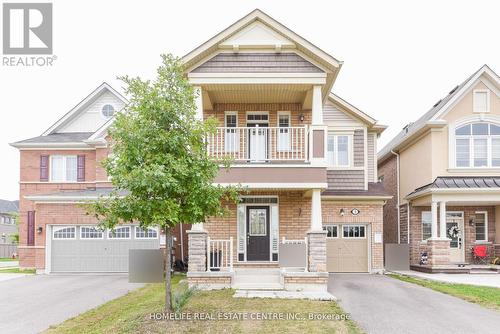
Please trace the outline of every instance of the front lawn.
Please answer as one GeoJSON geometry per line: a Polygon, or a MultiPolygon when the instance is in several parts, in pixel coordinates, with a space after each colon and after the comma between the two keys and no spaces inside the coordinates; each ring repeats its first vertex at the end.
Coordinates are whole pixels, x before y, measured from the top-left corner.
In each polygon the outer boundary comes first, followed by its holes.
{"type": "MultiPolygon", "coordinates": [[[[164,320],[159,321],[150,319],[150,313],[163,312],[163,304],[164,288],[163,284],[149,284],[144,287],[69,320],[57,326],[52,327],[45,333],[198,333],[275,333],[279,332],[302,333],[357,333],[361,332],[351,320],[222,320],[192,320],[188,321],[172,320],[168,321],[164,320]]],[[[275,312],[295,314],[299,313],[306,318],[308,313],[326,314],[330,315],[344,313],[336,303],[332,302],[295,300],[261,299],[241,299],[232,297],[234,290],[221,290],[217,291],[196,291],[183,308],[181,312],[193,314],[199,312],[215,314],[219,312],[257,312],[261,314],[269,312],[275,312]]],[[[184,289],[185,283],[178,284],[185,276],[175,276],[173,285],[175,290],[184,289]]]]}
{"type": "Polygon", "coordinates": [[[416,284],[444,293],[472,302],[491,309],[500,310],[500,288],[463,284],[447,283],[417,278],[395,274],[389,274],[388,276],[407,282],[416,284]]]}
{"type": "Polygon", "coordinates": [[[4,269],[0,268],[0,273],[14,273],[31,274],[35,274],[36,270],[34,269],[22,269],[15,267],[17,268],[8,268],[4,269]]]}

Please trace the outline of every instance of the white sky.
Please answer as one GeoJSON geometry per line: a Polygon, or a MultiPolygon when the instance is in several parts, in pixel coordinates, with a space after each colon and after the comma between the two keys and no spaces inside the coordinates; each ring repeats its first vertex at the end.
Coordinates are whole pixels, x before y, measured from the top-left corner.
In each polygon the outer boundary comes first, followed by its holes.
{"type": "Polygon", "coordinates": [[[101,83],[105,80],[119,90],[122,84],[116,80],[116,76],[125,74],[151,77],[160,60],[159,55],[168,52],[182,56],[254,9],[259,8],[289,28],[345,63],[332,90],[388,127],[378,143],[379,149],[406,124],[416,119],[453,88],[485,63],[495,71],[500,72],[500,46],[498,21],[500,10],[500,0],[452,1],[438,0],[400,1],[246,1],[240,0],[220,1],[131,1],[54,0],[54,53],[58,58],[53,68],[0,67],[0,154],[1,158],[0,199],[17,199],[19,187],[19,153],[7,143],[39,135],[101,83]]]}

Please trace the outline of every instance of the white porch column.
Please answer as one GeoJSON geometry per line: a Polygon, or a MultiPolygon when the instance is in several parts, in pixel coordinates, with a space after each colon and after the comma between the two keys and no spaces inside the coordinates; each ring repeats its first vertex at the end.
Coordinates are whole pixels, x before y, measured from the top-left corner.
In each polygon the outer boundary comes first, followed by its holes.
{"type": "Polygon", "coordinates": [[[321,190],[319,189],[313,189],[312,191],[311,208],[311,231],[322,231],[322,221],[321,200],[321,190]]]}
{"type": "Polygon", "coordinates": [[[313,85],[312,102],[312,125],[322,125],[323,123],[323,119],[322,98],[322,93],[321,88],[323,88],[319,85],[315,85],[314,87],[313,85]]]}
{"type": "Polygon", "coordinates": [[[195,86],[193,87],[195,95],[196,111],[196,118],[200,120],[203,120],[203,107],[202,88],[199,86],[195,86]]]}
{"type": "Polygon", "coordinates": [[[431,206],[431,215],[432,219],[431,226],[431,235],[432,239],[436,239],[438,236],[438,229],[437,222],[438,212],[437,205],[438,207],[438,202],[434,201],[432,201],[431,206]]]}
{"type": "Polygon", "coordinates": [[[203,223],[201,221],[200,223],[194,224],[192,224],[191,231],[204,231],[203,227],[203,223]]]}
{"type": "Polygon", "coordinates": [[[446,203],[445,201],[441,201],[439,204],[440,208],[440,237],[441,239],[445,239],[447,238],[446,227],[446,203]]]}

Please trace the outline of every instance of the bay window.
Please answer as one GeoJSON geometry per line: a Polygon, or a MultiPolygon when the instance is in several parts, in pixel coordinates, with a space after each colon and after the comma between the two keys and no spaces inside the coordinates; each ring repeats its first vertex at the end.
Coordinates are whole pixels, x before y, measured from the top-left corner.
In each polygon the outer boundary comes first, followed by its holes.
{"type": "Polygon", "coordinates": [[[455,161],[456,167],[473,167],[475,168],[500,167],[500,126],[487,123],[474,123],[458,127],[455,131],[455,161]]]}
{"type": "Polygon", "coordinates": [[[54,155],[50,157],[50,161],[51,181],[64,182],[77,182],[77,155],[54,155]]]}
{"type": "Polygon", "coordinates": [[[350,167],[351,135],[329,135],[327,141],[327,157],[328,165],[332,167],[350,167]]]}

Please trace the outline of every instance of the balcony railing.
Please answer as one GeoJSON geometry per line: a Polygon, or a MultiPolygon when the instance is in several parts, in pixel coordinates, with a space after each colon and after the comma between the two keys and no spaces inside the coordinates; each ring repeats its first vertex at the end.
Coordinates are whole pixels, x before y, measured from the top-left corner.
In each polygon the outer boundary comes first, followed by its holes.
{"type": "Polygon", "coordinates": [[[308,158],[307,152],[308,144],[308,129],[305,125],[300,127],[223,127],[217,128],[216,133],[209,136],[208,141],[208,153],[216,159],[231,158],[236,161],[257,162],[282,161],[306,161],[308,158]]]}

